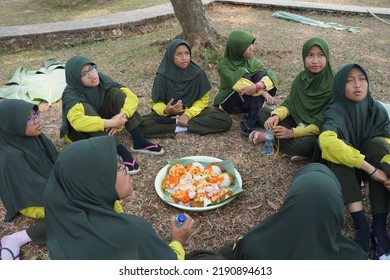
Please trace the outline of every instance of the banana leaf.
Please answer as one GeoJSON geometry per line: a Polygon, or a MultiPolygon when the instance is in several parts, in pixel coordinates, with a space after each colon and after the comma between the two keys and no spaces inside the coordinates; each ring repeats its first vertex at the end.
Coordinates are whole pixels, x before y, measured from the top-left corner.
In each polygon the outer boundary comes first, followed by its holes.
{"type": "Polygon", "coordinates": [[[274,17],[283,19],[313,26],[315,26],[323,28],[332,28],[336,30],[346,30],[350,32],[355,33],[360,32],[360,29],[356,27],[349,26],[345,26],[341,24],[335,23],[324,23],[324,22],[308,18],[298,15],[286,12],[278,11],[280,12],[275,12],[272,16],[274,17]]]}
{"type": "Polygon", "coordinates": [[[53,59],[44,60],[44,67],[43,67],[36,71],[27,70],[23,68],[23,66],[18,67],[11,79],[6,83],[7,87],[0,88],[0,97],[8,99],[20,99],[37,104],[44,101],[48,102],[50,105],[61,99],[63,91],[66,85],[65,78],[65,64],[53,59]]]}

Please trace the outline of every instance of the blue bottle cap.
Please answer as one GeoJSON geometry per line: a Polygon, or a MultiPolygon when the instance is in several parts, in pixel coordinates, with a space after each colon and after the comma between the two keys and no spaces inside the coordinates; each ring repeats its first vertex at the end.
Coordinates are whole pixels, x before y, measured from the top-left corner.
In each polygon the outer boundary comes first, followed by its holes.
{"type": "Polygon", "coordinates": [[[182,213],[178,215],[177,220],[180,222],[184,222],[186,220],[186,216],[182,213]]]}

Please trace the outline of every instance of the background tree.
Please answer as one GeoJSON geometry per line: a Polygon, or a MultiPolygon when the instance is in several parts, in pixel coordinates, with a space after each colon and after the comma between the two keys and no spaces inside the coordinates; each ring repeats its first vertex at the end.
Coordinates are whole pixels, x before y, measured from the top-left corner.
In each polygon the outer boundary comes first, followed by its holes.
{"type": "Polygon", "coordinates": [[[205,10],[203,5],[202,0],[170,0],[174,10],[175,15],[182,27],[183,31],[178,37],[182,38],[189,42],[193,50],[197,50],[200,46],[209,47],[214,49],[218,46],[218,41],[224,38],[220,35],[213,26],[205,10]]]}

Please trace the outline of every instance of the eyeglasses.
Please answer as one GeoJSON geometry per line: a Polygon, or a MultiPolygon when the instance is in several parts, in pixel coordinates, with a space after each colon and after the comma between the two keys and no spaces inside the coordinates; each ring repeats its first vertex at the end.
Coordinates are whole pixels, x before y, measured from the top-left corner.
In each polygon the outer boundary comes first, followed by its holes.
{"type": "Polygon", "coordinates": [[[127,176],[127,168],[125,164],[124,163],[123,159],[118,155],[117,158],[117,172],[119,172],[123,171],[125,175],[126,174],[127,176]]]}
{"type": "Polygon", "coordinates": [[[91,73],[97,70],[95,69],[97,68],[96,65],[91,65],[87,71],[83,71],[80,75],[81,78],[85,78],[91,73]]]}
{"type": "Polygon", "coordinates": [[[28,117],[27,122],[27,124],[31,124],[29,125],[35,124],[37,123],[39,118],[40,112],[39,110],[36,110],[33,115],[28,117]]]}

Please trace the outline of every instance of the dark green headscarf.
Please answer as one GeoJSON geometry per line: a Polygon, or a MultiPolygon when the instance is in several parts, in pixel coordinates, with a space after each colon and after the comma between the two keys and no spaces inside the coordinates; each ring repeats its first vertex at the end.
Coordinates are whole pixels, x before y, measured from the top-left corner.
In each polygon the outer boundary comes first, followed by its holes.
{"type": "Polygon", "coordinates": [[[312,38],[305,42],[302,51],[302,58],[304,63],[307,54],[312,47],[316,45],[321,48],[326,58],[326,64],[324,68],[320,73],[314,74],[312,73],[306,68],[297,75],[293,82],[289,96],[286,99],[281,105],[287,107],[296,124],[302,123],[306,125],[313,124],[320,128],[323,122],[323,113],[331,98],[334,73],[330,63],[330,54],[328,44],[324,39],[318,38],[312,38]]]}
{"type": "Polygon", "coordinates": [[[320,131],[326,131],[328,130],[336,132],[339,138],[349,143],[355,148],[359,150],[366,145],[368,141],[375,137],[381,136],[384,137],[390,137],[390,130],[389,117],[385,108],[376,100],[372,97],[368,83],[368,90],[366,98],[359,102],[350,101],[346,98],[345,93],[346,82],[349,74],[353,67],[357,67],[362,70],[368,82],[368,76],[364,68],[358,64],[348,64],[340,69],[335,76],[334,82],[332,99],[324,114],[324,123],[320,131]]]}
{"type": "Polygon", "coordinates": [[[22,100],[11,99],[0,102],[0,195],[7,212],[5,216],[5,221],[8,222],[21,210],[27,207],[33,207],[37,206],[42,207],[44,203],[43,198],[45,185],[58,154],[58,151],[51,141],[44,134],[34,137],[26,136],[25,132],[28,118],[32,110],[37,111],[39,106],[22,100]]]}
{"type": "Polygon", "coordinates": [[[214,101],[214,105],[219,105],[232,90],[233,85],[245,74],[253,76],[260,71],[264,71],[274,84],[276,89],[278,86],[278,81],[273,71],[269,69],[254,56],[248,59],[243,56],[248,47],[255,42],[255,38],[251,35],[244,31],[236,30],[231,32],[228,36],[225,50],[224,57],[219,64],[218,69],[220,80],[220,89],[214,101]]]}
{"type": "Polygon", "coordinates": [[[98,113],[101,108],[108,90],[114,87],[121,87],[123,86],[103,74],[99,73],[100,84],[96,87],[85,87],[82,82],[80,76],[82,67],[87,64],[96,65],[92,61],[85,57],[81,56],[74,56],[68,60],[65,66],[65,73],[67,86],[66,86],[62,95],[62,119],[61,136],[68,134],[69,126],[70,125],[66,117],[71,108],[78,103],[83,103],[90,104],[98,113]]]}
{"type": "Polygon", "coordinates": [[[184,107],[191,107],[193,103],[208,93],[211,88],[210,83],[203,69],[197,64],[191,60],[190,63],[186,69],[182,69],[176,66],[174,62],[174,54],[177,47],[184,44],[191,51],[190,45],[186,41],[179,39],[175,39],[169,43],[167,50],[157,71],[152,90],[152,100],[155,102],[162,102],[166,104],[173,98],[175,103],[180,99],[182,100],[184,107]]]}
{"type": "Polygon", "coordinates": [[[152,259],[177,259],[176,255],[166,242],[160,239],[150,224],[144,219],[123,213],[116,213],[113,208],[114,202],[119,198],[115,187],[117,172],[116,142],[114,136],[101,136],[75,142],[66,147],[58,158],[46,187],[45,200],[47,244],[52,259],[152,259]]]}
{"type": "Polygon", "coordinates": [[[251,230],[238,241],[233,257],[237,259],[278,260],[330,260],[367,259],[367,256],[357,243],[342,235],[341,231],[343,226],[344,203],[340,185],[336,177],[325,165],[318,163],[312,163],[303,167],[296,173],[288,190],[283,204],[278,211],[251,230]]]}

